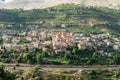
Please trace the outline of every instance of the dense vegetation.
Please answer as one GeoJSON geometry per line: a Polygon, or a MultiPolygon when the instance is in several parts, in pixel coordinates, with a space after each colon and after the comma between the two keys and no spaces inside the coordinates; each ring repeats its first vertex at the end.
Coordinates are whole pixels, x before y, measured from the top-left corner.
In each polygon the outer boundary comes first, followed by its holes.
{"type": "Polygon", "coordinates": [[[65,24],[66,28],[67,26],[68,30],[72,30],[71,29],[74,31],[80,31],[85,32],[86,28],[87,28],[88,31],[90,29],[89,33],[93,31],[90,31],[95,29],[93,28],[97,27],[99,28],[94,30],[98,31],[100,31],[101,28],[103,28],[111,30],[118,32],[119,32],[119,28],[120,16],[120,11],[118,10],[111,9],[105,8],[87,7],[82,6],[78,5],[71,4],[63,5],[65,4],[45,9],[41,9],[25,10],[20,9],[18,10],[11,10],[1,9],[0,12],[0,22],[3,24],[21,24],[19,23],[26,24],[38,24],[42,26],[43,27],[56,27],[60,28],[61,26],[61,24],[65,24]],[[93,27],[88,27],[90,26],[95,26],[93,27]],[[74,29],[73,28],[75,28],[77,29],[74,29]],[[84,27],[85,29],[83,29],[84,27]]]}
{"type": "Polygon", "coordinates": [[[104,70],[98,69],[100,70],[92,70],[84,71],[82,72],[82,76],[80,80],[119,80],[120,78],[120,70],[119,69],[117,70],[104,70]]]}
{"type": "Polygon", "coordinates": [[[119,80],[120,78],[120,72],[119,68],[118,70],[104,70],[100,69],[96,70],[65,70],[61,69],[63,70],[59,69],[51,70],[47,69],[47,70],[42,69],[37,66],[33,67],[33,69],[31,70],[20,70],[16,68],[18,67],[15,67],[11,70],[6,70],[5,67],[1,66],[0,67],[0,80],[119,80]]]}
{"type": "Polygon", "coordinates": [[[68,49],[61,51],[63,52],[56,53],[53,51],[52,50],[50,55],[48,52],[40,50],[42,49],[34,49],[34,51],[28,51],[26,48],[26,51],[22,53],[24,54],[19,54],[19,52],[13,49],[9,50],[8,51],[7,49],[5,54],[1,53],[0,54],[0,61],[6,63],[17,63],[34,64],[57,64],[57,65],[61,64],[65,64],[80,65],[119,65],[120,63],[120,53],[119,55],[120,51],[119,50],[117,51],[111,51],[108,56],[108,54],[104,54],[96,53],[94,48],[88,49],[84,49],[70,48],[66,48],[68,49]]]}
{"type": "Polygon", "coordinates": [[[5,67],[2,65],[0,65],[0,80],[15,80],[16,76],[15,74],[8,72],[10,71],[5,70],[5,67]]]}

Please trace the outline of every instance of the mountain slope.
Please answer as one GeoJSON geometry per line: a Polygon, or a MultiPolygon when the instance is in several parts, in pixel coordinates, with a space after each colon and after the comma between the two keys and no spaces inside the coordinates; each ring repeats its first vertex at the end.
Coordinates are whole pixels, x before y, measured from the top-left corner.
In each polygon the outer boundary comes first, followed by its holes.
{"type": "Polygon", "coordinates": [[[119,33],[120,33],[120,12],[119,10],[104,8],[90,7],[86,7],[78,5],[77,6],[72,4],[67,4],[65,5],[61,5],[49,8],[43,9],[24,10],[20,9],[21,10],[11,10],[1,9],[0,12],[0,23],[11,24],[34,24],[39,26],[43,28],[43,27],[47,29],[50,28],[61,28],[62,23],[63,24],[65,25],[67,30],[71,31],[77,31],[86,32],[87,29],[87,33],[92,32],[101,32],[100,28],[103,30],[104,27],[106,29],[103,31],[102,32],[104,32],[109,29],[111,32],[111,30],[116,32],[119,33]],[[97,31],[96,29],[97,27],[97,31]]]}
{"type": "Polygon", "coordinates": [[[120,9],[120,1],[118,0],[14,0],[8,3],[2,4],[0,4],[0,8],[4,8],[11,9],[15,8],[19,9],[20,8],[27,9],[40,8],[44,8],[53,6],[61,4],[72,3],[84,5],[89,6],[98,6],[107,7],[111,8],[120,9]]]}

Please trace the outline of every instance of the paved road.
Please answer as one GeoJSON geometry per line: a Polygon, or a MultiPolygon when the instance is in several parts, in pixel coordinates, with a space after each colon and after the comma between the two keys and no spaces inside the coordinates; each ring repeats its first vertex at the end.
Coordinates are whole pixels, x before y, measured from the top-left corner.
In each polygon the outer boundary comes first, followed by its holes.
{"type": "Polygon", "coordinates": [[[33,65],[23,64],[19,64],[19,66],[16,66],[16,64],[2,64],[6,67],[5,68],[9,70],[14,68],[15,67],[17,68],[15,69],[26,70],[30,70],[34,69],[35,66],[37,66],[43,69],[58,70],[56,69],[67,70],[92,70],[103,69],[104,70],[109,69],[113,70],[111,69],[120,69],[120,65],[108,65],[110,66],[106,65],[101,65],[89,66],[91,65],[85,66],[80,66],[66,65],[33,65]]]}

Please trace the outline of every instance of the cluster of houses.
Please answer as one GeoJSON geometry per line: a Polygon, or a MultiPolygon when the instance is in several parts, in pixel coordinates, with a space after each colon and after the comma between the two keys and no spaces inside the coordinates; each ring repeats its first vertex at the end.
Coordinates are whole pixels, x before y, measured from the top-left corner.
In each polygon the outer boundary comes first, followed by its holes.
{"type": "Polygon", "coordinates": [[[39,31],[35,30],[37,31],[33,31],[18,33],[20,34],[16,36],[10,35],[4,35],[1,37],[3,41],[3,44],[1,46],[1,50],[4,51],[3,49],[14,49],[18,51],[19,52],[23,52],[27,50],[30,50],[31,51],[35,49],[36,48],[37,48],[48,51],[50,50],[59,51],[64,49],[68,47],[78,47],[80,49],[90,49],[94,48],[99,53],[103,53],[107,54],[108,53],[104,51],[107,49],[114,50],[119,50],[120,48],[120,37],[116,37],[107,33],[91,34],[86,34],[88,35],[81,33],[74,33],[62,31],[39,31]]]}

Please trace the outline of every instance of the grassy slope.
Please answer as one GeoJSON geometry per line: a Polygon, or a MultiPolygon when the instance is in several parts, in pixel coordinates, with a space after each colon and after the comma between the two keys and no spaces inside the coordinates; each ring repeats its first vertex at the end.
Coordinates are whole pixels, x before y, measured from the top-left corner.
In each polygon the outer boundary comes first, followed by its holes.
{"type": "Polygon", "coordinates": [[[81,6],[79,5],[69,4],[63,5],[65,4],[53,7],[52,7],[45,9],[41,9],[25,10],[26,11],[22,10],[0,10],[0,22],[3,23],[25,23],[29,24],[30,23],[34,24],[38,24],[38,22],[43,21],[45,26],[50,27],[51,25],[51,23],[59,27],[60,27],[61,24],[66,24],[66,26],[70,28],[66,29],[69,30],[73,29],[75,30],[73,31],[80,30],[82,31],[80,32],[84,32],[84,28],[89,30],[92,31],[92,30],[94,31],[94,27],[96,27],[98,27],[95,30],[97,29],[97,30],[101,29],[103,32],[103,28],[106,29],[112,30],[116,32],[119,32],[119,28],[120,26],[118,25],[120,22],[120,12],[119,10],[115,10],[106,8],[97,8],[89,7],[91,8],[81,6]],[[93,27],[92,28],[88,26],[95,26],[93,27]],[[77,29],[74,29],[75,27],[77,29]]]}

